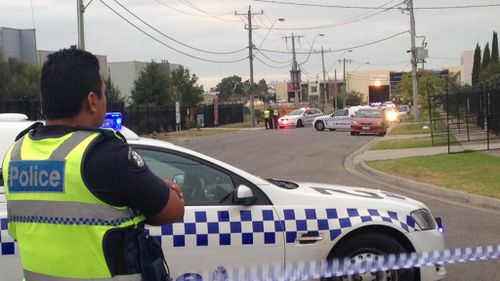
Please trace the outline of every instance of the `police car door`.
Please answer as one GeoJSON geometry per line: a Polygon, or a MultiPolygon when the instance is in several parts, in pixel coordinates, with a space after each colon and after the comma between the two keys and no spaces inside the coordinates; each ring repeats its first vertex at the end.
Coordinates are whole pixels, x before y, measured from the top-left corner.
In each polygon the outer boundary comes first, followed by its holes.
{"type": "Polygon", "coordinates": [[[214,276],[223,277],[230,274],[232,268],[243,267],[259,264],[284,263],[284,236],[280,229],[280,225],[276,223],[279,219],[270,201],[256,186],[239,176],[204,160],[174,151],[161,151],[137,147],[137,151],[143,156],[148,166],[162,178],[168,178],[177,182],[182,189],[185,197],[185,213],[183,222],[164,225],[160,227],[148,227],[150,235],[155,236],[161,243],[174,280],[213,280],[214,276]],[[238,205],[233,202],[233,193],[236,187],[242,184],[250,187],[257,199],[255,203],[248,206],[238,205]]]}
{"type": "Polygon", "coordinates": [[[327,128],[336,129],[342,128],[342,119],[344,115],[345,115],[347,110],[345,109],[341,109],[332,113],[330,117],[327,122],[327,128]]]}
{"type": "Polygon", "coordinates": [[[352,116],[349,116],[349,111],[348,109],[344,109],[344,111],[342,115],[339,115],[338,122],[338,128],[341,129],[350,129],[351,124],[352,120],[352,116]]]}

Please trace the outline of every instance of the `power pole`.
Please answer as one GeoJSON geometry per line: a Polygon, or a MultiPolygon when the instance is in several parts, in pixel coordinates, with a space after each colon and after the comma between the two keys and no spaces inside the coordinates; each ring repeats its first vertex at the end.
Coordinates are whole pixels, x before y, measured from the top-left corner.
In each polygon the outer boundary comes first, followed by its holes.
{"type": "Polygon", "coordinates": [[[85,50],[84,30],[84,17],[85,7],[83,1],[84,0],[77,0],[77,13],[78,33],[78,47],[83,50],[85,50]]]}
{"type": "Polygon", "coordinates": [[[256,127],[255,108],[254,102],[253,75],[253,53],[252,32],[253,28],[252,27],[252,16],[255,15],[262,15],[264,11],[262,11],[258,13],[252,13],[250,5],[248,11],[246,14],[240,14],[235,11],[235,15],[247,15],[248,19],[248,27],[244,27],[249,30],[249,51],[250,73],[250,87],[251,109],[251,113],[252,127],[256,127]]]}
{"type": "Polygon", "coordinates": [[[417,69],[417,60],[416,55],[415,36],[416,38],[415,22],[413,6],[413,0],[407,0],[408,8],[410,16],[411,34],[411,51],[412,59],[411,57],[412,71],[412,85],[413,107],[413,112],[416,122],[419,122],[420,118],[419,106],[418,97],[418,92],[417,69]]]}
{"type": "Polygon", "coordinates": [[[347,107],[346,106],[347,90],[346,73],[345,66],[346,62],[349,63],[353,62],[351,61],[353,60],[347,59],[345,57],[341,60],[339,60],[339,62],[343,62],[343,93],[344,91],[343,100],[343,108],[347,107]]]}
{"type": "Polygon", "coordinates": [[[323,46],[321,46],[321,50],[322,66],[323,78],[321,90],[321,102],[323,105],[323,111],[325,111],[325,109],[327,102],[327,94],[326,92],[327,88],[325,85],[325,78],[326,74],[324,62],[324,53],[323,46]]]}
{"type": "Polygon", "coordinates": [[[282,38],[286,40],[289,38],[293,39],[292,40],[292,52],[293,56],[292,63],[292,70],[290,71],[291,79],[293,85],[294,93],[294,99],[295,107],[298,107],[299,98],[298,91],[300,90],[301,78],[301,72],[298,68],[298,64],[296,59],[295,44],[295,38],[300,38],[305,36],[299,35],[301,36],[297,36],[292,33],[292,35],[283,37],[282,38]]]}
{"type": "Polygon", "coordinates": [[[337,71],[335,68],[334,72],[335,88],[335,92],[334,107],[334,111],[338,109],[338,92],[337,75],[337,71]]]}

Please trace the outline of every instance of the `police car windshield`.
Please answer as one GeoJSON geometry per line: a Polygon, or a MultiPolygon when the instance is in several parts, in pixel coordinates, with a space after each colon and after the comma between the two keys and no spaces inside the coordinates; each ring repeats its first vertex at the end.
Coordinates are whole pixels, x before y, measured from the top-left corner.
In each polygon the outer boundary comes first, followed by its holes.
{"type": "Polygon", "coordinates": [[[378,117],[379,119],[381,116],[381,112],[376,110],[358,110],[355,115],[358,117],[376,118],[378,117]]]}
{"type": "Polygon", "coordinates": [[[289,113],[289,115],[302,115],[304,111],[305,110],[297,109],[299,110],[294,110],[289,113]]]}

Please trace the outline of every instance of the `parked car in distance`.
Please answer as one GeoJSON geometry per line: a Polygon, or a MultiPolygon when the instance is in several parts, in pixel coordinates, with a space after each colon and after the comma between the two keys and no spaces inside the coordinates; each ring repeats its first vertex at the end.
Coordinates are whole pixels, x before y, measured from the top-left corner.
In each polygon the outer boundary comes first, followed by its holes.
{"type": "Polygon", "coordinates": [[[307,125],[312,125],[315,117],[322,116],[321,110],[314,108],[301,108],[292,111],[286,115],[279,118],[278,123],[279,128],[297,127],[303,127],[307,125]]]}
{"type": "Polygon", "coordinates": [[[388,123],[386,116],[386,109],[369,108],[365,108],[357,111],[353,119],[351,126],[351,135],[359,135],[360,133],[373,134],[377,134],[382,136],[386,134],[388,123]]]}
{"type": "Polygon", "coordinates": [[[370,108],[366,106],[351,106],[351,107],[335,111],[331,114],[318,117],[314,118],[313,124],[314,128],[319,131],[322,131],[326,129],[333,131],[337,129],[350,129],[351,124],[353,117],[358,110],[362,108],[370,108]]]}
{"type": "Polygon", "coordinates": [[[398,115],[400,120],[406,118],[410,115],[411,111],[410,107],[407,105],[400,105],[398,109],[398,115]]]}

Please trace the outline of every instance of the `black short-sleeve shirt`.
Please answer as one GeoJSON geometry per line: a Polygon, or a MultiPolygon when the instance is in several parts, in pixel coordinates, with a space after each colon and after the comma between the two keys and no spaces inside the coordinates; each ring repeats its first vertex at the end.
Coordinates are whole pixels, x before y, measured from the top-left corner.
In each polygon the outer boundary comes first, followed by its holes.
{"type": "MultiPolygon", "coordinates": [[[[134,160],[129,157],[132,149],[127,143],[115,137],[100,137],[89,151],[83,163],[82,173],[83,178],[89,189],[97,198],[113,206],[127,206],[142,213],[147,216],[151,216],[159,213],[167,203],[170,193],[169,187],[145,165],[138,165],[134,160]]],[[[39,139],[59,137],[78,130],[78,128],[56,125],[50,126],[40,126],[35,128],[30,134],[33,139],[39,139]]]]}

